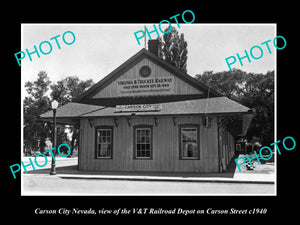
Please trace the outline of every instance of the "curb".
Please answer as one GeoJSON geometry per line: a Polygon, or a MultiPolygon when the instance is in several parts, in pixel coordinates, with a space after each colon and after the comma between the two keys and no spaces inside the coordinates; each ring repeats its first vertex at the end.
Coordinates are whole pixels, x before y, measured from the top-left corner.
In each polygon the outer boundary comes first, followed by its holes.
{"type": "Polygon", "coordinates": [[[187,177],[189,178],[181,177],[168,177],[146,176],[121,176],[99,175],[85,175],[63,174],[57,174],[58,177],[65,179],[90,179],[111,180],[120,180],[141,181],[160,181],[181,182],[205,182],[226,183],[240,183],[269,184],[273,184],[276,182],[269,180],[244,180],[228,178],[203,178],[187,177]]]}

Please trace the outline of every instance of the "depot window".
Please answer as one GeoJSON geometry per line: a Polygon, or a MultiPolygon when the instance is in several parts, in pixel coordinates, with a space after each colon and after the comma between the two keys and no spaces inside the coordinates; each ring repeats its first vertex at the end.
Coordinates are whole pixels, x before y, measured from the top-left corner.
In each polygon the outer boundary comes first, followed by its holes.
{"type": "Polygon", "coordinates": [[[100,127],[96,127],[96,142],[95,157],[99,159],[111,159],[113,154],[113,127],[109,126],[102,126],[100,127]]]}
{"type": "Polygon", "coordinates": [[[134,126],[134,158],[137,159],[152,159],[152,126],[144,125],[134,126]]]}
{"type": "Polygon", "coordinates": [[[183,125],[179,126],[179,145],[180,159],[200,159],[199,142],[199,125],[195,125],[191,124],[193,125],[183,125]]]}

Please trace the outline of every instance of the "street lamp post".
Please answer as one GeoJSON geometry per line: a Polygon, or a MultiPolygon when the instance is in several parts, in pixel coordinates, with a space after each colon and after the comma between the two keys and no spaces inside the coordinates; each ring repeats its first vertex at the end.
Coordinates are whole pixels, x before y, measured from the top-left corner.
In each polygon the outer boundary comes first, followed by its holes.
{"type": "MultiPolygon", "coordinates": [[[[55,156],[57,144],[56,142],[57,138],[56,121],[56,110],[58,107],[58,103],[55,99],[54,101],[52,101],[51,105],[53,112],[53,130],[54,130],[53,134],[54,156],[55,156]]],[[[56,167],[54,157],[52,157],[51,168],[50,175],[56,175],[56,170],[55,165],[56,167]]]]}

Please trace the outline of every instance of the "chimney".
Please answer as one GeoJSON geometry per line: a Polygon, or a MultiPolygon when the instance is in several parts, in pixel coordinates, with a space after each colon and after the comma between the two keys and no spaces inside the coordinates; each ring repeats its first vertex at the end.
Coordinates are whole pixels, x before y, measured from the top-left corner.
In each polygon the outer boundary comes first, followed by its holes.
{"type": "Polygon", "coordinates": [[[149,51],[157,56],[158,56],[158,50],[159,40],[148,40],[148,51],[149,51]]]}

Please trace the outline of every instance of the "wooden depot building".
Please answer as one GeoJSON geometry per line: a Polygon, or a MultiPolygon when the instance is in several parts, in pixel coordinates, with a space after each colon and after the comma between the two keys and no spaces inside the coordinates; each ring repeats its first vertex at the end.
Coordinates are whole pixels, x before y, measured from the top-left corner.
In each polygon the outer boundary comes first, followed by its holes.
{"type": "MultiPolygon", "coordinates": [[[[69,103],[58,108],[56,114],[58,123],[67,124],[78,124],[80,128],[78,163],[79,170],[102,171],[152,171],[175,172],[221,172],[225,170],[235,153],[235,137],[246,133],[252,117],[252,111],[248,108],[219,94],[214,90],[164,61],[157,56],[157,41],[149,41],[149,50],[142,49],[80,96],[76,101],[69,103]]],[[[52,121],[53,114],[51,110],[39,116],[43,121],[52,121]]]]}

